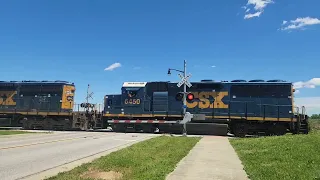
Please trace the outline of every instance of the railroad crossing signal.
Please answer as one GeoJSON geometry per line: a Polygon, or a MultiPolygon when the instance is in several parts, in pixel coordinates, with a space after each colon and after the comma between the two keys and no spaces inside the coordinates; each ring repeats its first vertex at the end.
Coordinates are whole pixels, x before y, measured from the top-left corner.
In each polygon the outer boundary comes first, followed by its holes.
{"type": "Polygon", "coordinates": [[[87,92],[87,97],[86,98],[87,104],[90,98],[93,99],[93,97],[92,97],[94,93],[93,92],[89,93],[89,89],[90,85],[88,83],[87,92]]]}
{"type": "Polygon", "coordinates": [[[190,75],[186,75],[188,76],[184,77],[180,74],[178,74],[181,79],[181,81],[176,85],[179,87],[180,87],[184,84],[186,84],[189,88],[193,85],[187,80],[192,76],[190,75]]]}

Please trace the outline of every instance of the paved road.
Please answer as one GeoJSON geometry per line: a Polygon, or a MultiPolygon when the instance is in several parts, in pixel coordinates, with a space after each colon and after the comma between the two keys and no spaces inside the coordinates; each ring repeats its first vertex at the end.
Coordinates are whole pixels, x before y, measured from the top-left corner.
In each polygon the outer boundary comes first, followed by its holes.
{"type": "Polygon", "coordinates": [[[51,175],[57,173],[63,169],[68,170],[84,162],[88,162],[94,158],[104,155],[123,147],[156,136],[153,134],[124,134],[109,132],[55,132],[52,134],[45,134],[19,135],[8,137],[0,137],[0,180],[27,179],[36,179],[41,178],[45,175],[51,175]]]}

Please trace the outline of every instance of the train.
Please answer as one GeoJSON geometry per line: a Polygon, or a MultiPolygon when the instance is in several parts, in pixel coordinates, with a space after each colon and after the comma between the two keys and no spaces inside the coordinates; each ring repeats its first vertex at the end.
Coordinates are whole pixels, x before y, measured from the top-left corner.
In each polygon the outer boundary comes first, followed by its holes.
{"type": "Polygon", "coordinates": [[[106,94],[103,98],[103,107],[98,109],[96,104],[85,103],[75,104],[74,100],[76,88],[74,84],[67,81],[0,81],[0,126],[21,126],[25,129],[80,130],[111,128],[113,132],[178,133],[220,135],[232,134],[238,137],[244,137],[248,135],[283,135],[287,133],[300,134],[307,134],[310,130],[308,116],[303,105],[301,109],[294,105],[294,88],[291,82],[280,80],[258,80],[242,80],[222,81],[204,80],[191,82],[192,86],[185,91],[174,82],[166,81],[138,82],[124,82],[118,94],[106,94]],[[188,121],[183,121],[187,113],[193,115],[188,121]]]}
{"type": "Polygon", "coordinates": [[[74,100],[76,89],[74,83],[58,80],[56,81],[0,81],[0,126],[7,127],[22,127],[25,129],[70,130],[86,130],[94,125],[95,128],[102,127],[102,111],[97,111],[88,103],[77,105],[83,107],[83,111],[75,111],[74,108],[75,107],[74,100]]]}

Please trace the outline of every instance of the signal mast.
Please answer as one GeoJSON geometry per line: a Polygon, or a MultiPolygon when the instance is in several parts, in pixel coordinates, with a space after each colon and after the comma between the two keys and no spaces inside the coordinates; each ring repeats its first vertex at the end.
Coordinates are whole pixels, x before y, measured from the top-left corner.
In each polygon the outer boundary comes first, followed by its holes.
{"type": "MultiPolygon", "coordinates": [[[[189,88],[193,85],[187,80],[191,77],[191,74],[187,75],[186,70],[186,60],[184,60],[184,69],[182,70],[175,69],[169,68],[168,71],[168,75],[170,75],[172,70],[182,73],[183,74],[178,74],[181,79],[181,81],[176,85],[179,87],[181,87],[183,84],[183,93],[177,93],[180,95],[182,94],[183,102],[183,115],[185,116],[187,112],[186,113],[187,104],[186,106],[187,97],[187,93],[188,95],[188,99],[192,98],[193,100],[193,95],[191,94],[188,94],[187,90],[187,85],[189,88]]],[[[186,124],[187,123],[183,123],[183,135],[185,136],[187,135],[186,124]]]]}
{"type": "Polygon", "coordinates": [[[85,103],[81,103],[81,107],[86,109],[84,110],[87,112],[91,111],[90,110],[90,108],[94,108],[94,104],[89,103],[89,99],[93,99],[92,95],[94,94],[93,92],[89,93],[90,91],[90,86],[88,83],[87,91],[87,95],[85,99],[86,99],[86,102],[85,103]]]}
{"type": "Polygon", "coordinates": [[[84,108],[86,120],[85,120],[88,124],[86,125],[90,128],[93,128],[94,126],[95,112],[94,107],[95,109],[95,105],[91,103],[89,103],[89,99],[93,99],[92,95],[95,93],[91,92],[90,91],[90,86],[88,83],[87,91],[87,95],[85,99],[86,101],[85,103],[81,103],[81,107],[84,108]]]}

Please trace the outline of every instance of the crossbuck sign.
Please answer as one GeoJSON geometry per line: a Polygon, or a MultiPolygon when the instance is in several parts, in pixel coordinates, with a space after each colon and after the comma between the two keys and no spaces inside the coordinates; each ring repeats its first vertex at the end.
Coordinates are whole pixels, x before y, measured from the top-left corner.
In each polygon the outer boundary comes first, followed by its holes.
{"type": "Polygon", "coordinates": [[[187,80],[191,77],[191,75],[187,75],[186,77],[183,77],[180,73],[179,76],[181,79],[181,81],[176,85],[179,87],[181,87],[181,85],[186,84],[189,88],[193,85],[187,80]]]}

